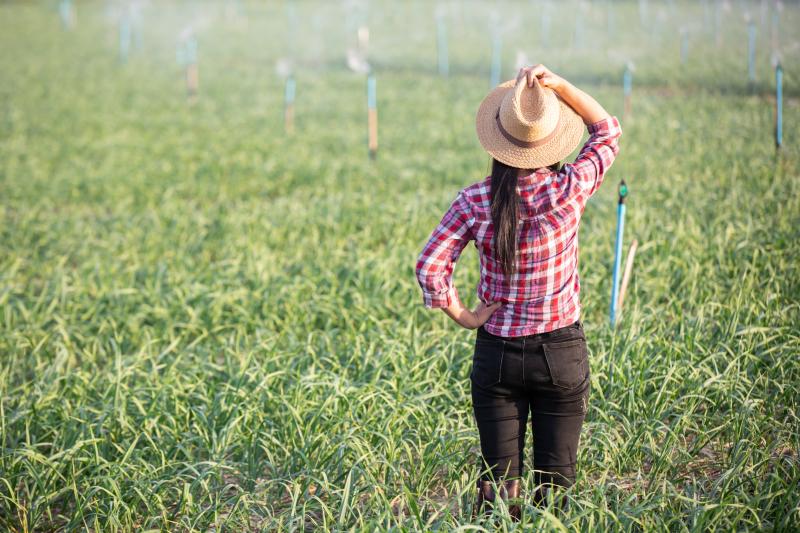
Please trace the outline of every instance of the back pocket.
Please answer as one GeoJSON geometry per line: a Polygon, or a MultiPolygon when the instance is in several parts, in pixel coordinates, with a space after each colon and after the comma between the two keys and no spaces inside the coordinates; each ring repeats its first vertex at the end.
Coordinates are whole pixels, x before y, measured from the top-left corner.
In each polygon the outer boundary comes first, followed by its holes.
{"type": "Polygon", "coordinates": [[[505,340],[490,340],[478,338],[476,341],[475,346],[470,377],[473,383],[482,388],[489,388],[499,383],[502,378],[502,364],[505,346],[505,340]]]}
{"type": "Polygon", "coordinates": [[[553,386],[572,389],[582,384],[587,377],[588,371],[588,355],[586,341],[581,338],[543,344],[544,353],[553,386]]]}

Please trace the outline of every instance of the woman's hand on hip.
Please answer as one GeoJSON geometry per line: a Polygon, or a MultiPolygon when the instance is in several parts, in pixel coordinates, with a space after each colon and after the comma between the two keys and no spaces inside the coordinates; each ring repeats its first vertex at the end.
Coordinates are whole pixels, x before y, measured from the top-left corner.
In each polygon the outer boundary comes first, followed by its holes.
{"type": "Polygon", "coordinates": [[[469,318],[470,325],[464,326],[470,329],[475,329],[481,326],[487,322],[496,310],[502,306],[502,302],[495,302],[488,304],[481,301],[473,311],[466,311],[469,318]]]}
{"type": "Polygon", "coordinates": [[[475,329],[487,322],[494,312],[502,306],[502,302],[495,302],[489,304],[482,302],[473,310],[469,310],[462,305],[457,297],[450,307],[443,308],[444,312],[457,323],[461,326],[467,329],[475,329]]]}

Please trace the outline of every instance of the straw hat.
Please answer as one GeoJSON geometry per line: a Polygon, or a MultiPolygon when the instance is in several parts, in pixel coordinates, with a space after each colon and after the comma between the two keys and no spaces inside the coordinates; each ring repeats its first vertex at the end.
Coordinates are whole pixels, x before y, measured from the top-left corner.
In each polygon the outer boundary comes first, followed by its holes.
{"type": "Polygon", "coordinates": [[[480,143],[489,154],[501,162],[516,168],[530,169],[548,166],[564,159],[577,147],[585,130],[583,119],[551,89],[543,87],[538,82],[528,88],[526,77],[519,80],[509,80],[496,87],[484,98],[477,112],[476,127],[480,143]]]}

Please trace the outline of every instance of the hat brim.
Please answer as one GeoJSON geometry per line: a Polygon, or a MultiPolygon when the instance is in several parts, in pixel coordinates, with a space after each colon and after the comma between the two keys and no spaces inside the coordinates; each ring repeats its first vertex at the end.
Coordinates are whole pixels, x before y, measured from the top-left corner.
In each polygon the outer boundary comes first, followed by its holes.
{"type": "Polygon", "coordinates": [[[479,106],[476,118],[476,128],[479,140],[484,149],[494,158],[505,164],[516,168],[531,169],[545,167],[563,160],[578,146],[586,129],[582,119],[569,105],[556,95],[560,108],[560,118],[557,131],[549,141],[539,146],[528,148],[515,145],[502,134],[496,122],[496,116],[501,103],[507,92],[514,89],[517,80],[509,80],[495,87],[484,99],[479,106]]]}

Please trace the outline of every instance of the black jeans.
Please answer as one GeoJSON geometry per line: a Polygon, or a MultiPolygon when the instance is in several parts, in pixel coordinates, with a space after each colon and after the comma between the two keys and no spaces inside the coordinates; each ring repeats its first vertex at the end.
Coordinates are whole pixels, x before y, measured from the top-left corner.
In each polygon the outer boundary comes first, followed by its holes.
{"type": "Polygon", "coordinates": [[[477,331],[471,376],[473,408],[480,435],[482,457],[480,469],[491,468],[491,474],[482,474],[482,479],[511,479],[522,475],[522,461],[527,421],[530,410],[534,442],[533,461],[536,484],[570,486],[574,483],[577,447],[587,408],[590,379],[586,342],[582,324],[578,323],[549,332],[522,337],[506,338],[492,335],[482,327],[477,331]]]}

